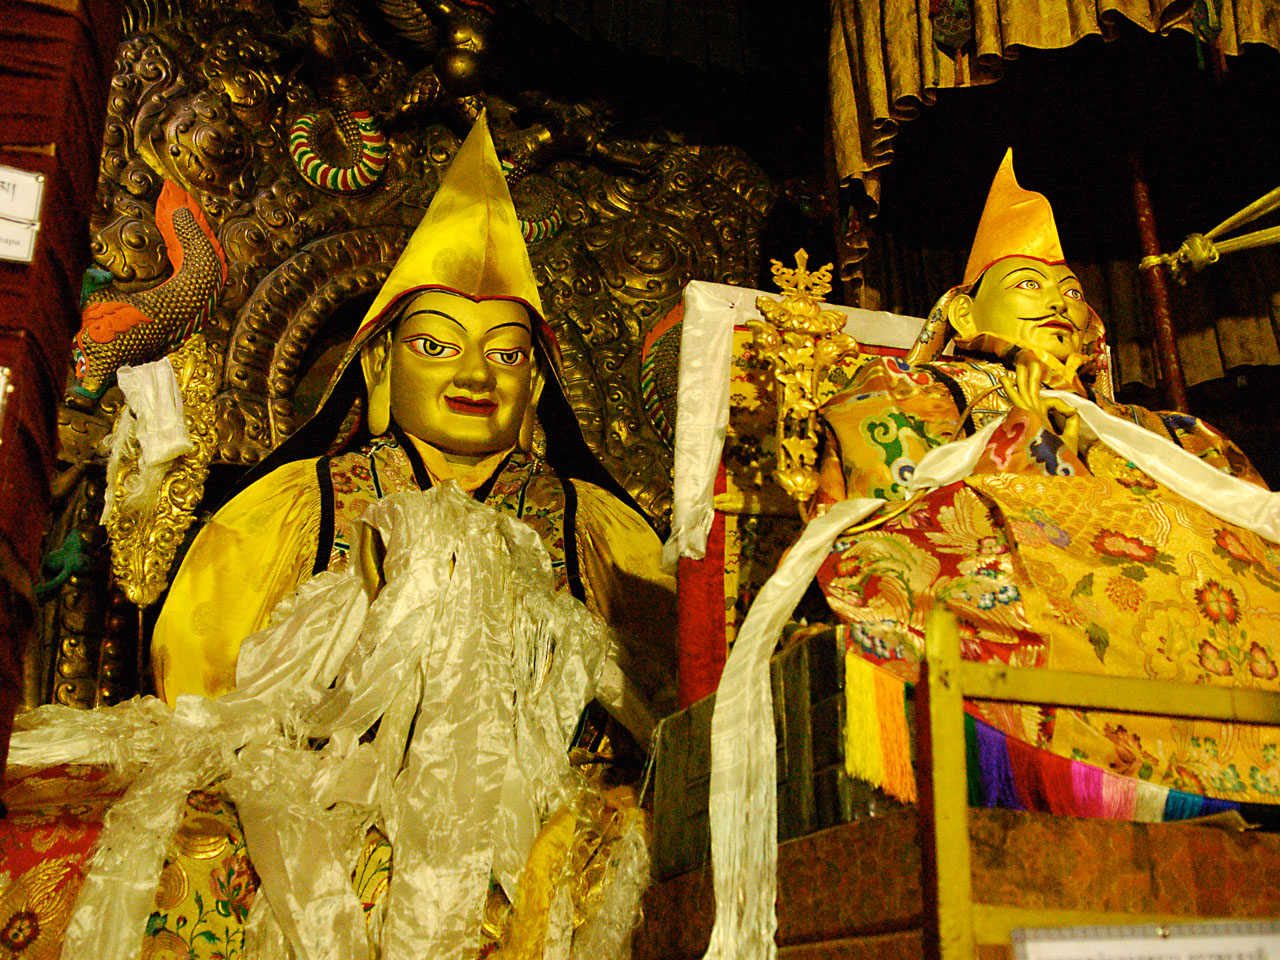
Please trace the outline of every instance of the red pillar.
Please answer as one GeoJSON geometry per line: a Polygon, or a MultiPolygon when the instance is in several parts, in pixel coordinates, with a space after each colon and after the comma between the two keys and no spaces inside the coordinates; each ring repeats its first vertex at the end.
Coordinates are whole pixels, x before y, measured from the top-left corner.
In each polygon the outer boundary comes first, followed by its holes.
{"type": "MultiPolygon", "coordinates": [[[[1141,270],[1145,290],[1152,309],[1155,327],[1157,354],[1170,408],[1185,413],[1190,411],[1186,394],[1186,388],[1169,303],[1167,284],[1167,266],[1161,264],[1151,269],[1141,270]]],[[[1160,255],[1161,251],[1156,229],[1150,194],[1139,155],[1135,151],[1130,157],[1133,179],[1134,202],[1142,248],[1144,256],[1160,255]]]]}
{"type": "Polygon", "coordinates": [[[0,365],[9,369],[12,387],[0,425],[0,768],[6,755],[13,714],[21,699],[22,654],[35,620],[31,585],[37,579],[40,547],[57,456],[57,413],[70,364],[71,339],[79,324],[79,297],[82,274],[89,263],[89,217],[96,188],[108,90],[121,27],[121,0],[3,0],[0,4],[0,164],[45,176],[40,225],[32,264],[0,261],[0,365]]]}

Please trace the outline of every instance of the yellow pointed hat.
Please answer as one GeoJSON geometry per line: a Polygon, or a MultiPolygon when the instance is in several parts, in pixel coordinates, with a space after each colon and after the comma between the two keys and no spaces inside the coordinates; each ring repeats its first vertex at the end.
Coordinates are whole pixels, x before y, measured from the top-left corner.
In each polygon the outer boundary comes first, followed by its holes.
{"type": "Polygon", "coordinates": [[[1047,199],[1041,194],[1025,190],[1018,184],[1013,167],[1012,149],[1008,149],[993,181],[978,227],[964,275],[964,285],[971,285],[995,262],[1010,256],[1024,256],[1055,264],[1065,262],[1052,209],[1047,199]]]}
{"type": "Polygon", "coordinates": [[[403,297],[425,290],[444,290],[476,300],[505,299],[523,303],[534,315],[536,324],[546,330],[538,288],[517,214],[484,115],[480,115],[450,164],[426,212],[367,313],[354,340],[352,349],[357,349],[392,318],[403,297]]]}

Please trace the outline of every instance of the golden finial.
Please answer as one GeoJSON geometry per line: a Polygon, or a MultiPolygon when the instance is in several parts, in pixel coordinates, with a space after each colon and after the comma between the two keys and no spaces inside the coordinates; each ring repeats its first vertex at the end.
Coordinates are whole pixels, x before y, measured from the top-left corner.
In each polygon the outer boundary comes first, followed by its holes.
{"type": "Polygon", "coordinates": [[[812,274],[807,270],[808,256],[807,252],[802,248],[795,255],[796,265],[795,269],[785,267],[780,260],[771,260],[771,269],[775,283],[780,289],[784,296],[823,301],[832,288],[831,282],[833,265],[829,263],[812,274]]]}
{"type": "Polygon", "coordinates": [[[757,351],[772,365],[777,412],[777,466],[774,476],[789,495],[803,506],[817,492],[818,391],[823,372],[860,349],[854,337],[843,332],[846,317],[841,311],[823,308],[824,298],[831,289],[832,264],[810,273],[807,252],[802,249],[795,254],[796,268],[786,268],[779,260],[772,261],[772,274],[784,297],[780,300],[761,295],[755,304],[765,319],[748,321],[757,351]]]}
{"type": "Polygon", "coordinates": [[[833,265],[829,263],[813,273],[807,269],[808,253],[802,248],[795,253],[796,268],[785,267],[780,260],[772,260],[772,275],[783,296],[781,301],[766,297],[757,298],[757,309],[782,332],[794,332],[823,336],[838,333],[843,329],[845,319],[843,314],[835,310],[823,309],[826,294],[830,292],[833,265]]]}

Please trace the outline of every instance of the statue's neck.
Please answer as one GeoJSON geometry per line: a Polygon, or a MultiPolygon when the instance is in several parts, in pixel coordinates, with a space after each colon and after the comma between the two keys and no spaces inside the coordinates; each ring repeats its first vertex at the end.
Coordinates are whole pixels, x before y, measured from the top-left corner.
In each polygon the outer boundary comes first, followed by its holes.
{"type": "Polygon", "coordinates": [[[479,457],[470,457],[446,452],[416,437],[405,434],[419,455],[424,466],[434,482],[456,480],[465,492],[471,493],[483,485],[494,473],[513,448],[508,448],[490,455],[479,457]]]}

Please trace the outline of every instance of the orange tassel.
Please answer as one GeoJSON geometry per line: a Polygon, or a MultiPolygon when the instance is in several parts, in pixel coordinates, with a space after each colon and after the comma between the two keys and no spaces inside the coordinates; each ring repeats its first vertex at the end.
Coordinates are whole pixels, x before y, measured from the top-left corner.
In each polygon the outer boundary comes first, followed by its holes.
{"type": "Polygon", "coordinates": [[[904,687],[904,681],[877,667],[874,672],[876,712],[880,728],[880,744],[883,760],[884,781],[883,790],[902,802],[913,803],[917,801],[916,784],[910,756],[910,739],[906,721],[904,687]]]}

